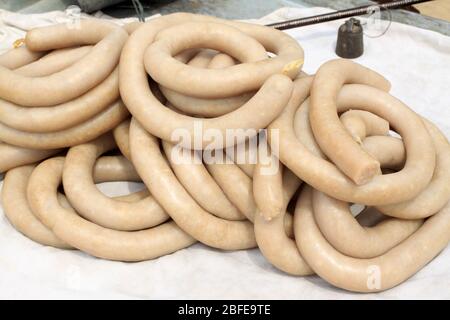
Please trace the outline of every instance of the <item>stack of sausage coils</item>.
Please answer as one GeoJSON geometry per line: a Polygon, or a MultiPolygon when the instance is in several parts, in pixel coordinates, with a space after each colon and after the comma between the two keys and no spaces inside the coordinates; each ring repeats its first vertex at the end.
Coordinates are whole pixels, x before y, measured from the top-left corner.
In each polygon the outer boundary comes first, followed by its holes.
{"type": "Polygon", "coordinates": [[[185,13],[177,13],[122,27],[98,19],[83,19],[76,28],[63,24],[28,31],[23,45],[0,55],[0,171],[5,173],[2,191],[2,205],[6,216],[17,230],[38,243],[63,249],[77,249],[100,258],[122,261],[143,261],[169,254],[198,242],[221,250],[240,250],[258,247],[267,260],[280,270],[295,276],[318,275],[333,285],[350,291],[369,292],[386,290],[408,279],[440,253],[450,240],[450,146],[446,138],[435,125],[389,94],[390,83],[378,73],[349,60],[339,59],[325,62],[313,76],[302,73],[303,51],[297,41],[281,31],[263,26],[185,13]],[[244,157],[250,153],[251,134],[231,141],[224,138],[229,129],[264,134],[255,148],[266,150],[278,170],[266,175],[268,163],[257,157],[256,161],[237,161],[236,146],[244,144],[244,157]],[[95,184],[110,181],[143,181],[146,189],[119,197],[107,197],[95,184]],[[227,161],[220,163],[206,162],[203,157],[210,149],[211,136],[196,134],[199,124],[204,132],[213,131],[227,161]],[[351,204],[361,204],[366,208],[355,218],[351,211],[351,204]],[[179,162],[174,155],[189,154],[196,161],[179,162]],[[180,129],[188,139],[180,139],[180,129]]]}

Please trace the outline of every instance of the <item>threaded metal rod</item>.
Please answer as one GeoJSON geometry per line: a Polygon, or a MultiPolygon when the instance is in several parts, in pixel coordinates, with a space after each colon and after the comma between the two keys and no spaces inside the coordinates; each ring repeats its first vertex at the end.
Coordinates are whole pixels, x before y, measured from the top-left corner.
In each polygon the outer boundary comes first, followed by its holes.
{"type": "Polygon", "coordinates": [[[376,4],[357,7],[319,15],[276,23],[268,24],[267,26],[273,27],[276,29],[283,30],[288,29],[321,23],[330,21],[342,19],[354,16],[358,16],[368,14],[370,9],[378,9],[381,11],[400,8],[405,6],[432,1],[430,0],[400,0],[382,4],[376,4]]]}

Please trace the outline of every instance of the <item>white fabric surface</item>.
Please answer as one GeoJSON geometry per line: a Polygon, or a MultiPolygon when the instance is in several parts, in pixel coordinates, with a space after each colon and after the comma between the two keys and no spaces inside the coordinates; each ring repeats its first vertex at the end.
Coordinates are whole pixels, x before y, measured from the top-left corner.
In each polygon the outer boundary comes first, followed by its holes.
{"type": "MultiPolygon", "coordinates": [[[[1,212],[0,216],[0,298],[170,298],[193,299],[207,298],[215,299],[341,299],[450,298],[450,247],[446,249],[432,262],[406,282],[390,290],[376,294],[355,294],[334,288],[316,276],[301,278],[289,276],[277,270],[267,262],[257,249],[237,252],[222,252],[199,244],[153,261],[134,263],[113,262],[97,259],[80,252],[61,250],[42,246],[33,242],[14,230],[1,212]]],[[[392,93],[416,111],[434,121],[450,138],[450,93],[449,86],[450,64],[450,38],[438,33],[394,23],[383,37],[373,39],[365,37],[365,53],[357,61],[385,75],[393,83],[392,93]]],[[[289,31],[304,47],[306,60],[304,70],[309,73],[314,73],[321,63],[336,57],[334,51],[337,27],[343,22],[333,22],[289,31]]],[[[0,42],[3,48],[10,46],[20,33],[14,26],[26,29],[32,26],[55,21],[55,17],[64,17],[64,13],[50,13],[46,15],[22,16],[2,11],[1,20],[8,26],[1,26],[7,40],[0,42]]],[[[265,23],[322,13],[327,9],[319,8],[301,9],[283,8],[257,22],[265,23]]],[[[102,186],[114,194],[126,192],[135,185],[115,183],[102,186]]]]}

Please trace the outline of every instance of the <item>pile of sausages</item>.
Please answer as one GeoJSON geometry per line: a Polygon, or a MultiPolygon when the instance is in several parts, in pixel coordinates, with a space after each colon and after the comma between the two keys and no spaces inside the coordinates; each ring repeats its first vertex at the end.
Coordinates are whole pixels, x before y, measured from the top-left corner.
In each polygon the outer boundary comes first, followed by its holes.
{"type": "Polygon", "coordinates": [[[286,273],[299,276],[316,274],[337,287],[359,292],[381,291],[401,283],[418,271],[443,250],[450,240],[450,144],[438,128],[389,94],[390,83],[376,72],[348,60],[332,60],[322,65],[313,77],[301,72],[303,50],[296,41],[283,32],[262,26],[198,15],[179,13],[121,27],[96,19],[83,19],[76,29],[61,24],[28,31],[23,45],[0,56],[0,172],[6,172],[2,190],[2,203],[5,214],[14,227],[29,238],[44,245],[67,249],[77,249],[100,258],[123,261],[139,261],[156,258],[190,246],[197,241],[221,250],[239,250],[258,247],[270,263],[286,273]],[[266,175],[267,164],[258,157],[255,161],[239,162],[234,147],[244,143],[244,157],[251,153],[249,141],[263,131],[265,135],[256,148],[266,150],[278,170],[266,175]],[[95,184],[108,181],[142,181],[147,189],[120,197],[107,197],[95,184]],[[222,152],[228,161],[213,164],[204,160],[205,153],[222,152]],[[225,139],[228,130],[249,130],[250,134],[234,140],[225,139]],[[213,129],[218,147],[211,151],[211,135],[196,136],[199,124],[205,133],[213,129]],[[365,209],[355,218],[350,209],[351,204],[365,205],[365,209]],[[188,153],[194,161],[178,162],[173,156],[188,153]],[[188,139],[180,139],[180,129],[188,139]]]}
{"type": "Polygon", "coordinates": [[[119,75],[118,68],[121,51],[128,37],[127,31],[108,23],[86,20],[76,29],[70,28],[64,24],[35,29],[27,33],[24,46],[9,51],[0,57],[0,142],[1,159],[0,164],[0,173],[18,165],[41,160],[59,152],[61,148],[72,146],[87,142],[111,130],[128,117],[129,113],[120,99],[119,90],[119,75]]]}

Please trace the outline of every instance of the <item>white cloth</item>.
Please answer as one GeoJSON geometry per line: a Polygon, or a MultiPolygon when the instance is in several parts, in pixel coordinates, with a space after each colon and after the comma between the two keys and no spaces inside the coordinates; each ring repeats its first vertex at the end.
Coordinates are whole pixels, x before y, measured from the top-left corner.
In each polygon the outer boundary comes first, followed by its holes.
{"type": "MultiPolygon", "coordinates": [[[[54,11],[45,13],[31,14],[24,14],[0,9],[0,52],[6,51],[12,48],[14,41],[25,36],[25,32],[33,28],[46,26],[59,23],[73,23],[74,19],[92,16],[98,18],[105,19],[123,25],[131,22],[138,21],[138,19],[133,17],[121,19],[117,19],[107,15],[100,11],[99,11],[92,15],[82,13],[78,6],[73,5],[68,7],[65,11],[54,11]]],[[[159,16],[158,14],[147,18],[147,20],[159,16]]]]}
{"type": "MultiPolygon", "coordinates": [[[[258,299],[319,299],[444,298],[450,299],[450,248],[445,249],[439,256],[406,282],[390,290],[376,294],[354,294],[335,288],[316,276],[303,278],[290,276],[277,270],[269,264],[257,249],[233,252],[223,252],[198,244],[170,255],[151,261],[136,263],[124,263],[101,260],[76,251],[66,251],[42,246],[33,242],[14,230],[1,212],[0,217],[0,298],[163,298],[258,299]]],[[[387,33],[379,38],[365,38],[365,53],[357,61],[385,75],[392,83],[392,93],[416,111],[434,122],[450,137],[450,94],[449,85],[450,63],[450,38],[438,33],[393,22],[387,33]]],[[[304,70],[312,74],[325,61],[335,58],[334,47],[338,27],[343,21],[338,21],[287,31],[304,47],[306,60],[304,70]]],[[[26,29],[32,25],[53,20],[64,13],[51,13],[42,15],[24,16],[2,12],[2,21],[8,24],[0,29],[9,33],[8,40],[11,44],[18,32],[13,25],[26,29]]],[[[283,8],[257,21],[264,23],[323,13],[327,9],[319,8],[300,9],[283,8]]],[[[127,191],[128,184],[107,184],[109,191],[115,194],[127,191]]]]}

